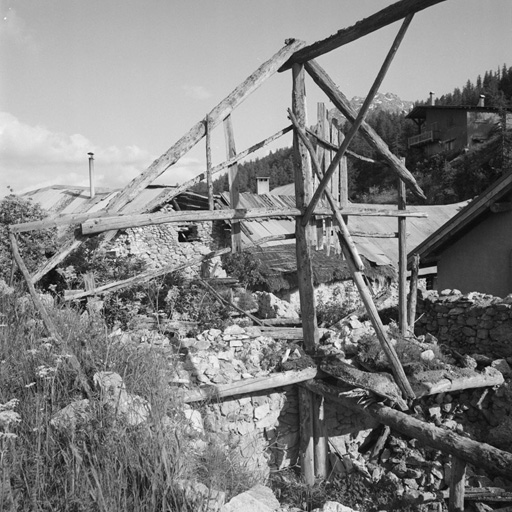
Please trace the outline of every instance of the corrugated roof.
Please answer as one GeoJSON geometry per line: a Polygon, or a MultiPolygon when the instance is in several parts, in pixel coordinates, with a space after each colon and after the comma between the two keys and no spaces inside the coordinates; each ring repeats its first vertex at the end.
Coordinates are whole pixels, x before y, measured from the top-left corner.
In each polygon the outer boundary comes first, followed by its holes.
{"type": "MultiPolygon", "coordinates": [[[[55,185],[24,193],[23,197],[31,198],[35,202],[40,204],[43,209],[53,214],[66,214],[94,212],[107,208],[110,201],[119,194],[122,190],[96,189],[94,198],[90,199],[88,187],[70,187],[59,185],[55,185]]],[[[151,203],[157,198],[175,187],[162,185],[151,185],[144,189],[129,203],[121,209],[119,213],[138,213],[145,210],[145,206],[151,203]]],[[[207,198],[191,193],[185,192],[180,195],[180,205],[185,209],[188,195],[196,204],[202,197],[206,210],[208,206],[207,198]]]]}
{"type": "MultiPolygon", "coordinates": [[[[467,202],[446,205],[413,205],[407,206],[407,210],[427,213],[427,218],[420,218],[408,217],[406,221],[407,236],[407,247],[412,248],[417,246],[457,213],[467,202]]],[[[397,268],[398,262],[398,238],[382,238],[354,236],[354,242],[360,254],[370,261],[378,265],[391,265],[397,268]]],[[[295,218],[273,218],[271,219],[257,219],[242,222],[242,245],[247,247],[259,239],[272,235],[295,233],[295,218]]],[[[398,232],[398,221],[397,217],[369,216],[348,216],[348,229],[353,233],[389,234],[398,232]]],[[[295,207],[295,199],[293,195],[278,195],[274,194],[258,195],[244,192],[240,197],[240,208],[248,208],[295,207]]],[[[396,205],[362,204],[351,203],[351,206],[358,206],[362,208],[375,210],[384,209],[397,209],[396,205]]],[[[227,208],[229,204],[229,192],[221,194],[224,203],[223,207],[227,208]]],[[[264,245],[273,246],[294,243],[290,242],[275,241],[264,245]]],[[[286,186],[276,188],[272,192],[287,190],[286,186]]]]}

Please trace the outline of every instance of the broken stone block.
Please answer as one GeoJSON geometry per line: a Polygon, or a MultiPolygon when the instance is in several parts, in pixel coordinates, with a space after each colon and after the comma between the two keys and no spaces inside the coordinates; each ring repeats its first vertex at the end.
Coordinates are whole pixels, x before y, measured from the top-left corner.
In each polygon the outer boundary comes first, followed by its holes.
{"type": "Polygon", "coordinates": [[[491,367],[496,369],[502,373],[505,377],[511,374],[512,370],[510,366],[506,360],[504,359],[497,359],[491,363],[491,367]]]}
{"type": "Polygon", "coordinates": [[[274,512],[281,507],[279,503],[271,489],[265,486],[258,484],[247,491],[236,496],[229,501],[221,510],[221,512],[238,512],[242,511],[247,512],[274,512]]]}

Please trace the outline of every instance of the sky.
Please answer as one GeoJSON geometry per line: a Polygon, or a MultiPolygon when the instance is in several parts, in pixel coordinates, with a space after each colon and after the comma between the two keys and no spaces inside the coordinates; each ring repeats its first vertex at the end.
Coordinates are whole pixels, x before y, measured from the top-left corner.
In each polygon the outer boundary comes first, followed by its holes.
{"type": "MultiPolygon", "coordinates": [[[[93,151],[97,187],[122,188],[168,149],[257,68],[282,48],[286,38],[302,39],[309,44],[327,37],[394,2],[386,0],[121,0],[0,0],[0,197],[53,184],[88,186],[88,153],[93,151]]],[[[512,2],[508,0],[447,0],[416,14],[379,92],[393,92],[405,100],[427,99],[431,90],[439,97],[491,70],[512,65],[512,2]]],[[[400,26],[399,22],[317,58],[347,97],[366,95],[400,26]]],[[[237,151],[241,151],[288,125],[287,112],[291,97],[291,75],[289,71],[272,76],[232,114],[237,151]]],[[[205,169],[205,147],[204,140],[159,178],[157,183],[175,185],[191,178],[205,169]]],[[[314,122],[317,101],[330,102],[311,80],[306,81],[309,124],[314,122]]],[[[214,166],[227,158],[222,125],[212,132],[212,156],[214,166]]],[[[290,134],[252,157],[292,144],[290,134]]]]}

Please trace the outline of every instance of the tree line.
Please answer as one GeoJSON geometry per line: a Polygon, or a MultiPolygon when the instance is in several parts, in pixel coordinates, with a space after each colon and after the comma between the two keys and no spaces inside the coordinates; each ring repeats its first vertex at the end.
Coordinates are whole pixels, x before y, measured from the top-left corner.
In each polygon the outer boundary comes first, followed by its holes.
{"type": "MultiPolygon", "coordinates": [[[[443,204],[460,201],[476,196],[512,165],[512,136],[510,130],[500,130],[479,150],[450,161],[447,155],[440,154],[426,160],[419,152],[408,149],[408,139],[417,133],[417,127],[412,120],[406,119],[407,112],[392,112],[384,110],[376,110],[368,114],[367,121],[386,143],[395,155],[406,158],[406,165],[425,192],[428,204],[443,204]]],[[[351,143],[350,150],[362,156],[374,159],[375,164],[348,156],[349,198],[355,202],[397,202],[397,177],[358,133],[351,143]]],[[[485,95],[485,106],[500,108],[512,108],[512,68],[504,65],[496,70],[478,76],[475,81],[468,80],[465,85],[435,99],[435,105],[476,106],[481,95],[485,95]]],[[[240,191],[256,193],[256,177],[270,177],[270,190],[276,187],[293,182],[293,148],[281,148],[266,156],[239,164],[240,191]]],[[[214,181],[214,194],[229,190],[227,173],[214,181]]],[[[196,192],[206,194],[206,183],[200,183],[194,188],[196,192]]],[[[350,127],[346,122],[341,128],[345,133],[350,127]]],[[[427,105],[426,101],[416,101],[416,105],[427,105]]],[[[414,202],[415,198],[411,197],[409,201],[414,202]]]]}

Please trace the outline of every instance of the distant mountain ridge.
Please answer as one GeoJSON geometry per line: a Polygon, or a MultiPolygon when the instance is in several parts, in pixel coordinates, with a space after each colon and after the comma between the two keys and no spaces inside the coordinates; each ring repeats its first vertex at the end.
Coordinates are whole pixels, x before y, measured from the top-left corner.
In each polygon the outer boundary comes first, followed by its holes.
{"type": "MultiPolygon", "coordinates": [[[[402,100],[398,95],[388,92],[386,93],[377,93],[370,107],[369,112],[376,112],[380,110],[395,113],[402,113],[400,112],[408,113],[414,105],[414,101],[408,101],[402,100]]],[[[357,111],[360,109],[365,99],[364,97],[355,96],[350,101],[352,107],[357,111]]]]}

